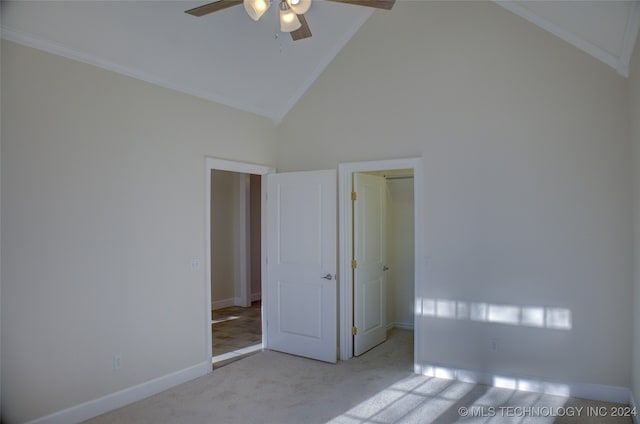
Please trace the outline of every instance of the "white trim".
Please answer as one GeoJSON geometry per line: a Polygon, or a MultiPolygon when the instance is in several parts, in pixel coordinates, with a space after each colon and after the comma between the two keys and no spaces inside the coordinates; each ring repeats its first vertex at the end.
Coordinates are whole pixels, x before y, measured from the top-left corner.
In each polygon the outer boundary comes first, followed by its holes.
{"type": "Polygon", "coordinates": [[[151,396],[186,382],[205,375],[211,372],[211,362],[210,360],[145,382],[69,408],[54,413],[31,421],[27,424],[63,424],[75,422],[81,422],[151,396]]]}
{"type": "Polygon", "coordinates": [[[279,124],[309,88],[360,28],[369,18],[373,14],[374,10],[365,9],[350,28],[346,30],[341,38],[330,48],[325,56],[318,65],[298,87],[291,96],[279,107],[265,109],[252,103],[240,101],[228,97],[220,93],[210,93],[203,95],[201,91],[191,89],[147,73],[77,50],[70,48],[58,43],[43,39],[33,34],[26,33],[9,27],[5,25],[0,25],[1,37],[10,41],[70,59],[85,63],[120,74],[206,100],[248,112],[271,119],[275,126],[279,124]]]}
{"type": "Polygon", "coordinates": [[[628,77],[628,68],[626,73],[621,72],[625,70],[619,68],[619,62],[621,58],[595,45],[579,36],[544,18],[516,2],[512,1],[494,0],[496,4],[523,18],[549,32],[606,64],[615,69],[623,76],[628,77]]]}
{"type": "Polygon", "coordinates": [[[224,299],[211,302],[211,311],[216,310],[236,305],[235,304],[235,298],[227,298],[229,299],[224,299]]]}
{"type": "MultiPolygon", "coordinates": [[[[424,233],[423,193],[423,158],[407,158],[375,161],[344,163],[339,164],[338,190],[339,200],[339,303],[340,319],[339,328],[340,360],[347,360],[353,356],[353,342],[351,334],[353,301],[351,287],[351,277],[350,268],[352,246],[351,197],[351,175],[355,172],[388,170],[395,169],[413,169],[414,175],[414,230],[415,234],[414,249],[414,294],[417,306],[422,304],[421,300],[423,291],[423,273],[422,269],[423,257],[424,233]]],[[[421,350],[423,334],[421,330],[419,317],[422,311],[416,308],[414,315],[414,371],[420,373],[420,368],[418,362],[422,357],[421,350]]]]}
{"type": "Polygon", "coordinates": [[[398,328],[406,330],[413,330],[414,328],[414,323],[406,322],[400,323],[402,322],[393,322],[387,324],[387,330],[390,330],[394,328],[398,328]]]}
{"type": "Polygon", "coordinates": [[[284,103],[282,108],[274,112],[273,123],[278,125],[307,91],[310,87],[345,46],[360,28],[369,18],[375,11],[372,9],[365,8],[361,16],[357,18],[351,28],[347,29],[341,37],[328,52],[326,56],[320,61],[318,65],[298,87],[291,97],[284,103]]]}
{"type": "MultiPolygon", "coordinates": [[[[244,302],[244,297],[233,297],[235,298],[230,298],[213,301],[211,303],[211,311],[216,310],[228,307],[235,306],[247,307],[244,302]]],[[[258,300],[261,300],[261,293],[257,292],[250,295],[251,302],[258,300]]]]}
{"type": "MultiPolygon", "coordinates": [[[[204,174],[205,184],[205,211],[204,215],[205,225],[205,275],[204,279],[205,293],[204,303],[205,313],[205,335],[204,358],[211,365],[212,357],[211,313],[211,306],[211,171],[215,169],[236,172],[260,175],[265,175],[269,173],[276,172],[274,168],[268,166],[228,160],[209,157],[205,157],[205,170],[204,174]]],[[[265,229],[266,219],[266,178],[262,178],[262,191],[263,201],[261,214],[262,218],[261,230],[263,247],[262,252],[262,264],[263,270],[266,270],[266,258],[264,246],[266,239],[266,233],[265,229]]],[[[266,324],[264,318],[264,312],[265,304],[263,301],[263,315],[262,324],[263,328],[262,337],[263,346],[266,346],[266,324]]],[[[267,272],[263,272],[262,288],[265,286],[264,276],[267,272]]]]}
{"type": "Polygon", "coordinates": [[[538,393],[569,397],[575,397],[600,401],[628,404],[630,397],[630,390],[625,387],[586,383],[569,383],[545,380],[528,377],[523,377],[501,374],[494,374],[485,372],[452,368],[434,364],[424,364],[421,374],[428,376],[471,383],[538,393]]]}
{"type": "MultiPolygon", "coordinates": [[[[267,285],[267,279],[268,261],[266,252],[267,250],[267,242],[266,231],[268,223],[267,212],[267,175],[263,175],[261,179],[261,193],[262,197],[261,202],[261,272],[261,293],[264,292],[267,285]]],[[[262,300],[261,317],[262,343],[263,349],[267,349],[269,347],[267,333],[267,319],[266,310],[268,306],[267,296],[264,297],[266,298],[262,300]]],[[[270,169],[269,173],[275,172],[275,169],[270,169]]]]}
{"type": "Polygon", "coordinates": [[[260,343],[249,346],[233,351],[214,356],[212,359],[212,365],[230,359],[239,357],[248,354],[260,351],[262,351],[262,345],[260,343]]]}
{"type": "Polygon", "coordinates": [[[203,95],[201,91],[191,89],[144,72],[112,62],[84,52],[66,47],[58,43],[42,39],[34,35],[12,29],[3,24],[0,28],[2,38],[13,42],[91,65],[133,78],[209,101],[252,113],[274,120],[277,116],[281,116],[285,114],[277,114],[272,110],[266,110],[253,104],[232,99],[219,93],[210,93],[203,95]]]}
{"type": "Polygon", "coordinates": [[[622,47],[618,63],[616,68],[620,74],[629,77],[629,66],[640,28],[640,2],[636,1],[630,5],[631,10],[627,17],[627,19],[623,41],[622,47]]]}
{"type": "Polygon", "coordinates": [[[206,157],[206,163],[209,168],[208,170],[219,170],[259,175],[264,175],[267,173],[275,172],[273,168],[265,165],[256,164],[216,158],[210,157],[206,157]]]}
{"type": "Polygon", "coordinates": [[[414,330],[414,323],[412,322],[395,322],[394,324],[393,322],[393,327],[402,329],[407,330],[414,330]]]}

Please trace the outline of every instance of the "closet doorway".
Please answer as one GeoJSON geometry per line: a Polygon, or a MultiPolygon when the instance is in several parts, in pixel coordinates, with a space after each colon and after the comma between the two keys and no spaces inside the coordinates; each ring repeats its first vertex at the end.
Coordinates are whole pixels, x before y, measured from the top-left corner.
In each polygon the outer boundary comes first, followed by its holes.
{"type": "MultiPolygon", "coordinates": [[[[367,346],[355,349],[357,333],[378,329],[384,338],[372,337],[373,344],[384,341],[385,331],[394,327],[403,330],[413,330],[414,350],[414,371],[421,373],[420,363],[422,340],[420,325],[423,271],[422,264],[424,248],[423,226],[423,171],[422,158],[409,158],[362,162],[344,163],[339,165],[339,187],[340,305],[340,359],[346,360],[367,350],[367,346]],[[355,205],[362,196],[358,193],[353,193],[358,176],[374,176],[382,180],[383,192],[379,197],[386,201],[384,205],[392,208],[385,218],[372,219],[368,225],[362,222],[360,213],[355,205]],[[366,239],[370,229],[379,225],[370,223],[381,222],[392,227],[392,235],[386,230],[380,230],[381,238],[387,238],[381,244],[383,252],[368,252],[358,251],[358,235],[356,227],[361,226],[360,232],[366,239]],[[368,261],[367,254],[372,257],[377,255],[380,259],[372,261],[376,272],[368,274],[362,282],[357,281],[356,269],[368,261]],[[364,290],[356,284],[369,285],[364,290]]],[[[370,240],[360,240],[360,245],[370,245],[370,240]]],[[[370,194],[380,189],[370,189],[370,194]]]]}
{"type": "Polygon", "coordinates": [[[352,228],[353,240],[352,277],[353,293],[353,355],[358,356],[387,340],[387,333],[399,328],[408,332],[413,330],[414,285],[414,189],[412,168],[397,170],[373,171],[353,173],[352,200],[353,222],[352,228]]]}

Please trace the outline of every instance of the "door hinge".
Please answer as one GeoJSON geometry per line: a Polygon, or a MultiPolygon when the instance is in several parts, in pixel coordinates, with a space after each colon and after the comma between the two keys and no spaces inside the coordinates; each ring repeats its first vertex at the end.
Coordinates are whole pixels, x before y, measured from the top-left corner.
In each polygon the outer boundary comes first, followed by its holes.
{"type": "Polygon", "coordinates": [[[351,200],[353,201],[357,200],[357,193],[354,191],[352,191],[351,196],[351,200]]]}
{"type": "Polygon", "coordinates": [[[352,334],[353,336],[357,335],[357,327],[353,326],[352,329],[352,334]]]}
{"type": "Polygon", "coordinates": [[[356,269],[357,267],[357,262],[354,258],[354,260],[352,260],[352,269],[356,269]]]}

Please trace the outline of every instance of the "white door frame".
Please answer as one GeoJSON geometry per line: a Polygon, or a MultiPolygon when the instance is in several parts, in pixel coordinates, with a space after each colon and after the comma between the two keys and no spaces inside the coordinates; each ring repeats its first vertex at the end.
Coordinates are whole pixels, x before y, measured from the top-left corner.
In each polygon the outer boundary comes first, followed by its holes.
{"type": "MultiPolygon", "coordinates": [[[[205,271],[205,361],[212,362],[211,311],[211,277],[212,273],[211,266],[211,170],[220,170],[265,176],[266,174],[275,172],[275,168],[269,166],[233,161],[210,157],[205,157],[205,254],[204,259],[205,271]]],[[[261,268],[266,271],[266,197],[266,178],[262,178],[261,197],[262,197],[261,208],[261,268]]],[[[247,270],[250,265],[249,259],[242,254],[240,260],[241,276],[245,275],[246,279],[250,281],[247,270]]],[[[262,341],[263,349],[266,345],[266,324],[263,316],[262,323],[262,341]]],[[[247,235],[246,228],[241,235],[241,249],[247,250],[246,242],[247,235]]],[[[241,283],[241,292],[246,295],[251,296],[250,290],[241,283]]],[[[241,202],[246,202],[247,189],[241,192],[241,202]]],[[[265,286],[264,277],[267,274],[263,272],[262,290],[265,286]]],[[[266,306],[263,299],[263,311],[266,306]]]]}
{"type": "Polygon", "coordinates": [[[415,299],[414,310],[414,371],[420,374],[421,342],[422,336],[420,315],[422,304],[419,300],[422,296],[424,236],[423,222],[424,218],[423,207],[423,158],[407,158],[375,161],[343,163],[339,164],[338,188],[339,195],[339,293],[340,329],[339,333],[340,349],[340,360],[347,360],[353,356],[353,341],[351,333],[352,324],[353,302],[352,294],[351,255],[353,245],[352,234],[351,194],[352,188],[352,174],[356,172],[376,171],[402,169],[413,169],[414,177],[414,295],[415,299]]]}

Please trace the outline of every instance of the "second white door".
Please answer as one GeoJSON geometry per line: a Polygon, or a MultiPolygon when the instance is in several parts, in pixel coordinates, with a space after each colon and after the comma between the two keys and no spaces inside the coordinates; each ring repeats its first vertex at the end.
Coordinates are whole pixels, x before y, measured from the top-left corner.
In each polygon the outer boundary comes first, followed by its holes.
{"type": "Polygon", "coordinates": [[[354,356],[358,356],[386,340],[386,296],[387,292],[386,269],[386,181],[384,177],[355,173],[353,184],[355,194],[355,199],[353,203],[354,231],[354,268],[353,272],[354,290],[354,356]]]}
{"type": "Polygon", "coordinates": [[[335,277],[336,271],[336,172],[332,170],[275,174],[267,176],[267,285],[266,290],[267,348],[329,362],[337,362],[337,290],[335,277]]]}

